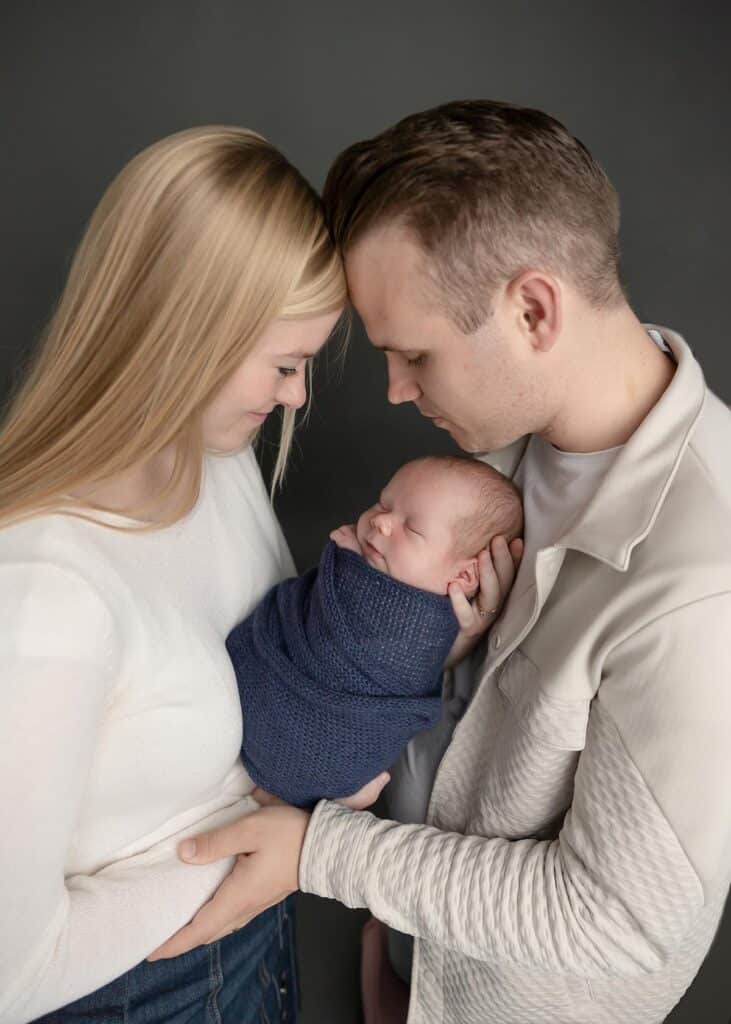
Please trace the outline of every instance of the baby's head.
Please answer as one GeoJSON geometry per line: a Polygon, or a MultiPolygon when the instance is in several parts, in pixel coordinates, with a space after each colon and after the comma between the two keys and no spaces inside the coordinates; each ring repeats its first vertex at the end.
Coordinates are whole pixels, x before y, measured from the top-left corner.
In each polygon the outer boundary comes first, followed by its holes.
{"type": "Polygon", "coordinates": [[[444,595],[451,581],[459,579],[468,598],[476,592],[478,584],[477,554],[499,533],[509,542],[522,533],[523,517],[520,493],[512,482],[488,465],[476,460],[451,456],[428,456],[408,463],[401,467],[384,488],[377,503],[362,514],[356,524],[356,535],[365,559],[372,567],[413,586],[444,595]]]}

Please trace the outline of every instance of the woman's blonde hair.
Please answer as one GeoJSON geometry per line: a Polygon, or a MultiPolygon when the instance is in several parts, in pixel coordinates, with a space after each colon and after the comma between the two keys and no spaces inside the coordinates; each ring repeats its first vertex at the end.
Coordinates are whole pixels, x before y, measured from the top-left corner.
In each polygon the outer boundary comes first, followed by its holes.
{"type": "MultiPolygon", "coordinates": [[[[11,400],[0,433],[0,525],[52,511],[85,517],[71,491],[93,486],[153,456],[174,442],[175,459],[171,480],[159,497],[163,502],[179,493],[168,516],[142,529],[167,527],[189,513],[198,498],[203,460],[201,412],[272,320],[322,315],[342,309],[348,300],[341,262],[329,239],[317,194],[286,158],[258,134],[238,127],[210,126],[181,131],[152,145],[126,165],[101,198],[74,258],[64,292],[22,383],[11,400]]],[[[282,480],[294,428],[295,410],[285,409],[271,493],[282,480]]]]}

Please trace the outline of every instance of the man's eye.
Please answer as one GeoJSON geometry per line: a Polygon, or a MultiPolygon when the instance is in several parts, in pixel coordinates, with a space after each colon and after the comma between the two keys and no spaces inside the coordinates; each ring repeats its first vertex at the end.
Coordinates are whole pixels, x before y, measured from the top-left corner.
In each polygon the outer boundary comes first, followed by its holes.
{"type": "Polygon", "coordinates": [[[297,368],[281,367],[277,367],[279,374],[283,377],[288,377],[297,374],[297,368]]]}
{"type": "Polygon", "coordinates": [[[412,358],[407,358],[407,363],[409,366],[418,367],[422,366],[424,364],[426,357],[423,353],[417,356],[412,358]]]}

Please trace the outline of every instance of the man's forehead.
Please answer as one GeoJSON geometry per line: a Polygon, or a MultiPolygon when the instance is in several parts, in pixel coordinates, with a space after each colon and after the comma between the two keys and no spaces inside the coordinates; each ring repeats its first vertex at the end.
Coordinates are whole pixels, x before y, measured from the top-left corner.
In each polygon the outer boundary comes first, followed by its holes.
{"type": "Polygon", "coordinates": [[[411,318],[423,305],[423,255],[417,244],[403,229],[392,227],[371,230],[345,254],[345,268],[351,300],[366,328],[370,339],[377,347],[388,348],[390,340],[397,335],[404,317],[411,318]]]}

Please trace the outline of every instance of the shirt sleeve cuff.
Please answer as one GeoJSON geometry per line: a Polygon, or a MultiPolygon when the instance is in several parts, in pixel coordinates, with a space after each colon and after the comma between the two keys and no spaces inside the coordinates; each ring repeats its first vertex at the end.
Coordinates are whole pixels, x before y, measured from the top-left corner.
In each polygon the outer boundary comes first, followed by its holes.
{"type": "Polygon", "coordinates": [[[337,900],[352,908],[366,907],[365,892],[366,868],[369,832],[378,825],[378,819],[368,812],[352,810],[330,801],[322,800],[315,807],[305,837],[299,864],[299,883],[302,891],[337,900]]]}

